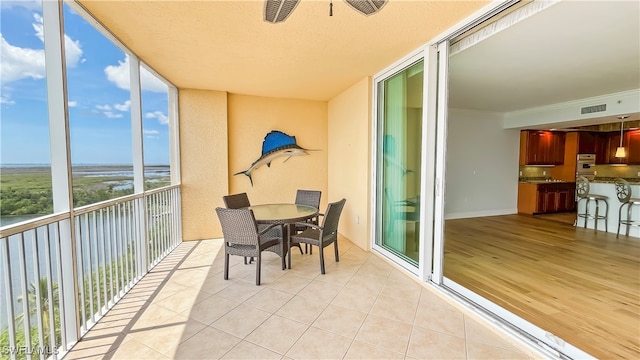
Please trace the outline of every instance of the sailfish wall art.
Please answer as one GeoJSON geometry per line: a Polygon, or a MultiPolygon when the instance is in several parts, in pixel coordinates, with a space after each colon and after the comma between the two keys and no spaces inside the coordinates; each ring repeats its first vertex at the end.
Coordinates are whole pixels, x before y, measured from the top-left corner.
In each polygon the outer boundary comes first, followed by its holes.
{"type": "Polygon", "coordinates": [[[295,136],[291,136],[283,132],[275,130],[271,130],[264,138],[262,146],[262,155],[255,161],[251,165],[248,169],[234,174],[235,175],[243,174],[247,176],[253,187],[252,173],[254,170],[265,164],[269,167],[274,159],[281,157],[288,157],[283,161],[286,162],[290,157],[295,156],[308,155],[311,150],[305,149],[297,145],[295,136]]]}

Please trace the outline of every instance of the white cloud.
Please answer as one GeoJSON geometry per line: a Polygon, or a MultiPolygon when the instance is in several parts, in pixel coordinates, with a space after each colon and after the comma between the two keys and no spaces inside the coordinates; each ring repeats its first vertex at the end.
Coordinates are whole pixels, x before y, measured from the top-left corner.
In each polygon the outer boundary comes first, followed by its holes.
{"type": "MultiPolygon", "coordinates": [[[[109,65],[104,70],[108,80],[112,82],[121,89],[129,90],[130,88],[129,56],[125,55],[124,61],[118,61],[118,65],[109,65]]],[[[143,67],[141,67],[140,70],[141,84],[142,90],[146,90],[155,92],[168,93],[168,86],[143,67]]]]}
{"type": "Polygon", "coordinates": [[[150,112],[145,114],[145,118],[156,118],[160,124],[167,125],[169,121],[168,122],[168,117],[161,112],[159,111],[153,111],[155,112],[150,112]]]}
{"type": "MultiPolygon", "coordinates": [[[[80,62],[83,52],[80,45],[79,41],[75,41],[66,35],[64,36],[65,44],[65,53],[66,63],[67,67],[73,68],[80,62]]],[[[36,23],[32,24],[38,38],[44,42],[43,22],[43,18],[38,14],[34,14],[34,16],[36,23]]]]}
{"type": "Polygon", "coordinates": [[[125,112],[125,111],[129,111],[131,103],[130,100],[126,100],[123,104],[114,104],[114,108],[117,110],[125,112]]]}
{"type": "Polygon", "coordinates": [[[96,109],[103,111],[110,111],[112,109],[110,105],[106,104],[107,105],[96,105],[96,109]]]}
{"type": "MultiPolygon", "coordinates": [[[[0,81],[4,84],[9,82],[27,78],[36,79],[41,79],[45,77],[45,60],[44,49],[38,49],[24,48],[12,45],[8,43],[0,32],[0,52],[1,56],[0,75],[0,81]]],[[[66,59],[68,67],[75,67],[79,61],[83,53],[79,41],[74,41],[65,35],[66,59]]],[[[44,38],[43,33],[42,16],[36,13],[34,16],[35,21],[32,25],[38,38],[43,41],[44,38]]]]}
{"type": "Polygon", "coordinates": [[[127,55],[124,62],[119,60],[117,66],[111,65],[107,66],[104,70],[108,80],[114,83],[118,87],[122,89],[128,90],[130,89],[129,72],[129,59],[127,55]]]}
{"type": "Polygon", "coordinates": [[[0,48],[1,60],[0,71],[1,75],[0,79],[3,84],[25,78],[40,79],[45,78],[45,63],[44,50],[23,48],[10,45],[0,33],[0,48]]]}
{"type": "Polygon", "coordinates": [[[123,116],[123,115],[119,113],[115,113],[111,111],[104,111],[103,113],[106,117],[111,119],[118,118],[122,118],[123,116]]]}
{"type": "Polygon", "coordinates": [[[68,107],[76,107],[77,105],[77,101],[68,101],[68,107]]]}
{"type": "Polygon", "coordinates": [[[7,104],[12,105],[10,104],[15,104],[15,101],[12,100],[7,96],[3,94],[1,95],[0,96],[0,103],[3,104],[7,104]]]}
{"type": "Polygon", "coordinates": [[[148,130],[144,129],[143,132],[146,138],[152,139],[156,139],[159,138],[158,133],[159,135],[159,131],[155,130],[148,130]]]}

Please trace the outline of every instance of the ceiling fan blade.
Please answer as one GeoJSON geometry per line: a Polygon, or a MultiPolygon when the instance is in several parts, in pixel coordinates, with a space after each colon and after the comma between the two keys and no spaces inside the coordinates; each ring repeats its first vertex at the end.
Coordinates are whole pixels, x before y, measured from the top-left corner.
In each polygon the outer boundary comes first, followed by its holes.
{"type": "Polygon", "coordinates": [[[345,0],[346,3],[356,10],[366,15],[370,15],[378,12],[387,2],[387,0],[345,0]]]}
{"type": "Polygon", "coordinates": [[[264,15],[264,21],[272,23],[278,23],[283,21],[287,19],[287,18],[296,7],[300,0],[265,0],[264,15]]]}

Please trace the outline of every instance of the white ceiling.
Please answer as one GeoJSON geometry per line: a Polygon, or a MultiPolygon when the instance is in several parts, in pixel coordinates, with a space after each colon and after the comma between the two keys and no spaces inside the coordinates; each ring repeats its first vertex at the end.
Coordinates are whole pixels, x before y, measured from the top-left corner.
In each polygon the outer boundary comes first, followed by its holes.
{"type": "Polygon", "coordinates": [[[450,58],[450,81],[449,104],[453,107],[498,112],[502,113],[532,108],[640,88],[640,1],[562,1],[455,55],[450,58]]]}
{"type": "MultiPolygon", "coordinates": [[[[121,1],[77,0],[123,43],[160,74],[180,88],[219,90],[237,94],[327,101],[366,77],[371,76],[449,29],[486,5],[487,1],[390,0],[379,13],[367,16],[358,13],[341,0],[334,1],[334,16],[328,16],[329,0],[302,0],[284,23],[272,24],[263,22],[263,0],[227,1],[219,0],[197,1],[121,1]]],[[[582,1],[564,0],[450,58],[450,107],[500,112],[508,112],[640,88],[640,1],[582,1]]]]}
{"type": "Polygon", "coordinates": [[[226,91],[230,93],[292,99],[329,100],[359,81],[378,72],[486,5],[490,1],[390,0],[378,13],[366,16],[358,12],[341,0],[333,0],[333,16],[329,16],[329,0],[302,0],[284,23],[273,24],[263,21],[264,0],[245,0],[165,1],[161,0],[129,1],[76,0],[84,7],[142,60],[179,88],[214,90],[226,91]]]}

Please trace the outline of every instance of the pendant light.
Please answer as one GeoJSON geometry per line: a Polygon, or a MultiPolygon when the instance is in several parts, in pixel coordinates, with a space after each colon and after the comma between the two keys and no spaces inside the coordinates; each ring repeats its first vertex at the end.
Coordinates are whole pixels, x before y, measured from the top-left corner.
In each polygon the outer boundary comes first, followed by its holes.
{"type": "Polygon", "coordinates": [[[622,144],[623,140],[623,127],[624,119],[628,118],[628,116],[618,116],[618,119],[621,120],[620,133],[620,142],[619,147],[617,147],[615,155],[616,158],[625,158],[626,156],[626,151],[622,144]]]}

